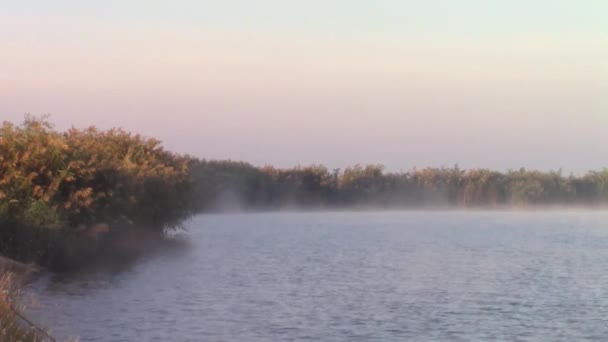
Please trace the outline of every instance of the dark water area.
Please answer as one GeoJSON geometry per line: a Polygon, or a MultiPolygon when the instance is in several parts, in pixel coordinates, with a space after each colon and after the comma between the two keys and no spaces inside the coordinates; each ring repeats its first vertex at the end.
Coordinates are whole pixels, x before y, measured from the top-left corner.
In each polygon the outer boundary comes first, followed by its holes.
{"type": "Polygon", "coordinates": [[[27,289],[38,301],[29,310],[32,317],[53,329],[54,334],[61,338],[76,334],[83,341],[518,341],[556,341],[605,340],[608,335],[608,212],[595,211],[497,212],[415,211],[409,212],[344,212],[225,214],[197,216],[178,237],[184,241],[150,253],[147,257],[114,268],[67,275],[44,275],[27,289]]]}

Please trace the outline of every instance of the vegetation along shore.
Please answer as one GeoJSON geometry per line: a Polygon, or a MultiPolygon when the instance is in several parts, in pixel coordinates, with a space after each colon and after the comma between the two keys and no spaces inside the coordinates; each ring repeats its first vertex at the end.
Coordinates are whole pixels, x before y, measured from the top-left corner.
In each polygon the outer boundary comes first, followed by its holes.
{"type": "Polygon", "coordinates": [[[107,251],[128,253],[128,240],[134,236],[161,236],[194,214],[236,207],[247,210],[269,210],[283,208],[339,208],[362,207],[416,208],[433,206],[471,208],[522,206],[569,205],[601,206],[608,203],[608,170],[590,172],[581,176],[565,176],[558,172],[529,171],[524,169],[503,173],[485,169],[435,168],[414,169],[406,172],[385,172],[380,165],[355,166],[340,170],[331,170],[319,165],[281,169],[269,166],[257,167],[242,162],[205,160],[166,151],[158,140],[116,129],[103,131],[92,127],[58,132],[47,119],[27,116],[21,125],[5,122],[0,128],[0,254],[16,259],[59,269],[72,267],[107,251]]]}
{"type": "Polygon", "coordinates": [[[281,169],[270,166],[256,167],[244,162],[205,160],[166,151],[158,140],[127,132],[121,129],[99,130],[94,127],[58,132],[47,119],[27,116],[21,125],[4,122],[0,128],[0,256],[1,281],[0,320],[6,334],[32,340],[44,338],[34,328],[24,328],[10,303],[15,302],[13,274],[30,274],[36,270],[33,264],[57,270],[67,270],[82,266],[103,256],[123,258],[140,252],[131,241],[151,241],[164,236],[167,231],[178,228],[182,222],[197,213],[238,208],[244,210],[271,210],[285,208],[417,208],[432,207],[485,208],[557,205],[570,206],[602,206],[608,203],[608,170],[590,172],[581,176],[565,176],[558,172],[529,171],[524,169],[503,173],[485,169],[435,168],[414,169],[406,172],[385,172],[381,165],[354,166],[341,170],[331,170],[319,165],[281,169]]]}

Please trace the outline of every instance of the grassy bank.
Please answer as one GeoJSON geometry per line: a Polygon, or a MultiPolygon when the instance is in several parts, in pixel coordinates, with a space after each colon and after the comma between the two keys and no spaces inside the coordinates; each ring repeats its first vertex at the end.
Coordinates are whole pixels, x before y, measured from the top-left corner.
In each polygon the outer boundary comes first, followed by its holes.
{"type": "Polygon", "coordinates": [[[10,271],[4,270],[0,262],[0,269],[2,271],[0,275],[0,341],[19,341],[26,342],[49,341],[47,333],[41,328],[37,326],[22,314],[23,308],[19,301],[19,275],[10,271]]]}

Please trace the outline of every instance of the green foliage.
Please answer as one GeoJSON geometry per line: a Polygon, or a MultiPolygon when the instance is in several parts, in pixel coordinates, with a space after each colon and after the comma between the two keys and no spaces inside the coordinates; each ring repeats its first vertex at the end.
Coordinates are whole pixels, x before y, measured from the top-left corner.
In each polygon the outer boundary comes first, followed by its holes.
{"type": "Polygon", "coordinates": [[[43,229],[58,230],[64,228],[66,223],[60,216],[59,212],[48,205],[48,203],[41,200],[34,200],[23,212],[18,220],[25,226],[36,229],[43,229]]]}

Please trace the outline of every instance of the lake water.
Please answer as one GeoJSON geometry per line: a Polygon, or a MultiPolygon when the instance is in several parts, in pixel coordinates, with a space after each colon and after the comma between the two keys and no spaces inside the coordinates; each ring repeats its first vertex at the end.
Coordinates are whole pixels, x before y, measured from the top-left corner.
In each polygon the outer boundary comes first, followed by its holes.
{"type": "Polygon", "coordinates": [[[43,276],[29,288],[39,302],[29,310],[32,317],[52,328],[56,336],[79,335],[81,341],[498,341],[555,341],[606,340],[608,336],[608,212],[516,212],[406,211],[402,212],[345,212],[222,214],[199,216],[190,221],[181,237],[186,243],[150,253],[147,257],[112,272],[107,270],[62,276],[43,276]]]}

